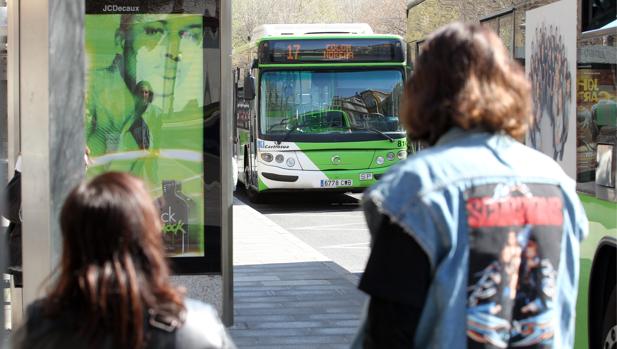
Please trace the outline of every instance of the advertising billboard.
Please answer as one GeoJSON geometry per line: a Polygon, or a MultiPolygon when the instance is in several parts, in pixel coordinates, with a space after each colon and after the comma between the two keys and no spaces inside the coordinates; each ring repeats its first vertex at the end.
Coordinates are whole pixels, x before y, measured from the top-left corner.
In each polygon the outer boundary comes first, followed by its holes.
{"type": "Polygon", "coordinates": [[[525,30],[526,46],[525,68],[532,85],[532,92],[534,119],[528,133],[527,144],[532,147],[550,156],[561,165],[564,170],[572,179],[576,178],[576,64],[576,1],[561,0],[526,12],[525,30]],[[559,12],[559,16],[554,15],[559,12]]]}
{"type": "Polygon", "coordinates": [[[597,160],[599,143],[598,141],[602,134],[615,133],[614,129],[617,124],[617,91],[615,90],[617,74],[617,68],[614,64],[598,63],[579,63],[577,73],[577,182],[594,182],[596,178],[596,169],[599,164],[597,160]]]}
{"type": "Polygon", "coordinates": [[[167,254],[183,272],[216,272],[220,271],[220,185],[220,33],[218,25],[219,4],[217,0],[192,1],[100,1],[86,1],[85,36],[87,71],[85,123],[86,140],[93,162],[88,171],[89,177],[108,171],[128,172],[144,180],[159,208],[163,226],[162,235],[167,254]]]}

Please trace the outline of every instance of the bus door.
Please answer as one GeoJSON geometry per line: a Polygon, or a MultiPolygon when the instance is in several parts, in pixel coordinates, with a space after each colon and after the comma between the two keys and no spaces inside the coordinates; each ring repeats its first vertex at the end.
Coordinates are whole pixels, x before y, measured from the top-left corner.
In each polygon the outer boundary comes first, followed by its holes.
{"type": "Polygon", "coordinates": [[[256,106],[255,79],[249,69],[244,78],[244,84],[243,88],[244,92],[244,100],[249,110],[247,110],[249,119],[248,126],[249,135],[248,146],[248,154],[245,154],[244,165],[248,167],[245,170],[246,184],[252,184],[257,186],[256,164],[257,148],[256,150],[257,131],[258,125],[257,127],[256,106]]]}
{"type": "Polygon", "coordinates": [[[239,68],[235,68],[237,69],[232,70],[233,82],[233,98],[232,103],[233,107],[233,120],[232,133],[233,131],[232,140],[232,151],[233,157],[237,160],[239,156],[238,148],[239,146],[239,134],[238,128],[241,121],[240,108],[240,101],[239,76],[239,68]]]}

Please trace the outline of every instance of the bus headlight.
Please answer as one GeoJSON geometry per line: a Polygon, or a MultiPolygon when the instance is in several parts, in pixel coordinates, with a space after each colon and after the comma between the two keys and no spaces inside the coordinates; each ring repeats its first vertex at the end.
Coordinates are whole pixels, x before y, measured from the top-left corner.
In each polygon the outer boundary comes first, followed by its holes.
{"type": "Polygon", "coordinates": [[[400,161],[401,160],[406,159],[407,155],[407,154],[406,150],[402,150],[397,153],[397,156],[400,161]]]}
{"type": "Polygon", "coordinates": [[[268,153],[261,153],[261,159],[267,162],[272,162],[274,157],[273,156],[272,154],[268,153]]]}
{"type": "Polygon", "coordinates": [[[288,158],[286,161],[286,165],[289,167],[293,167],[295,164],[295,160],[292,158],[288,158]]]}
{"type": "Polygon", "coordinates": [[[378,165],[383,165],[385,161],[383,157],[382,156],[378,156],[376,159],[377,166],[378,165]]]}
{"type": "Polygon", "coordinates": [[[388,154],[387,152],[387,160],[390,161],[394,160],[395,156],[393,152],[389,152],[388,154]]]}
{"type": "Polygon", "coordinates": [[[275,161],[278,163],[283,163],[284,159],[284,156],[282,154],[278,154],[277,156],[276,154],[275,161]]]}

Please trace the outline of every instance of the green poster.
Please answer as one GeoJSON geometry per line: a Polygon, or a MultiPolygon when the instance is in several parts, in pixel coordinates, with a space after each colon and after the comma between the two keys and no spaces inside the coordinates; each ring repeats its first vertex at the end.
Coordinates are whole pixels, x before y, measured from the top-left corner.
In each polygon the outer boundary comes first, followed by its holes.
{"type": "Polygon", "coordinates": [[[204,256],[204,186],[203,182],[204,164],[203,158],[204,118],[204,29],[202,15],[175,14],[87,14],[86,19],[87,85],[85,123],[87,144],[90,149],[94,164],[88,169],[88,175],[92,176],[107,171],[129,172],[143,179],[149,187],[152,196],[159,205],[164,226],[163,235],[168,255],[172,257],[204,256]]]}

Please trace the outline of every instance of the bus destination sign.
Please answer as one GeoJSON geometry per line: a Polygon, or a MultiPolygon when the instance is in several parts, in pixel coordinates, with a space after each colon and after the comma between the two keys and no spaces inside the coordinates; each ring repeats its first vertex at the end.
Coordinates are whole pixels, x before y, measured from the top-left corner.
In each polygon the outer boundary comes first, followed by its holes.
{"type": "Polygon", "coordinates": [[[350,62],[404,62],[404,56],[401,41],[396,39],[387,39],[378,38],[374,39],[307,39],[285,40],[269,40],[261,42],[259,49],[259,64],[283,63],[287,64],[300,63],[350,62]]]}
{"type": "Polygon", "coordinates": [[[354,56],[352,45],[348,44],[340,44],[342,45],[334,44],[327,44],[324,51],[324,60],[353,60],[354,56]]]}

